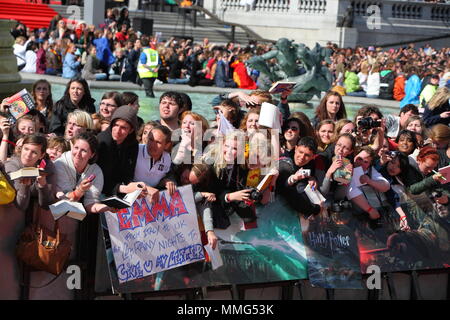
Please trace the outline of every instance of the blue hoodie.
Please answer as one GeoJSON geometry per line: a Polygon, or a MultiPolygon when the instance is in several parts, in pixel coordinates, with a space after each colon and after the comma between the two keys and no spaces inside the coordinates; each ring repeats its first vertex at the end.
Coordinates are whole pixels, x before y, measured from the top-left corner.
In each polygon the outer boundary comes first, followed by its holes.
{"type": "Polygon", "coordinates": [[[402,108],[406,105],[408,104],[412,104],[419,105],[419,97],[421,90],[421,81],[419,77],[417,75],[413,74],[406,82],[405,89],[405,96],[400,102],[400,108],[402,108]]]}
{"type": "Polygon", "coordinates": [[[115,62],[115,59],[110,49],[108,39],[104,37],[100,37],[102,38],[95,39],[93,42],[96,47],[97,51],[97,58],[109,67],[109,66],[115,62]]]}

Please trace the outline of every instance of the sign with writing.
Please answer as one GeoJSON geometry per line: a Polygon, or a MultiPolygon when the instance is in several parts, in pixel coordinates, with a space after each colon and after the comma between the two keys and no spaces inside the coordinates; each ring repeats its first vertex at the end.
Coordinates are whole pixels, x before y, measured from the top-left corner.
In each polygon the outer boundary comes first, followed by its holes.
{"type": "MultiPolygon", "coordinates": [[[[102,230],[106,254],[106,263],[101,271],[97,271],[96,282],[106,272],[108,267],[113,291],[120,293],[132,293],[171,290],[235,284],[243,284],[262,283],[303,279],[307,278],[307,263],[298,216],[294,210],[290,208],[284,199],[278,199],[274,203],[256,207],[257,223],[250,228],[245,228],[242,219],[235,214],[226,217],[230,222],[221,227],[217,226],[214,230],[219,239],[217,249],[223,264],[217,268],[213,267],[211,261],[204,260],[155,274],[148,277],[120,283],[117,279],[121,276],[117,274],[112,252],[113,245],[109,235],[111,231],[102,230]]],[[[98,281],[97,286],[107,289],[108,283],[98,281]]]]}
{"type": "Polygon", "coordinates": [[[132,206],[114,213],[109,212],[105,214],[111,240],[111,246],[114,257],[118,279],[121,283],[145,277],[163,271],[171,269],[205,259],[201,241],[195,204],[191,185],[178,188],[171,197],[166,190],[161,192],[158,203],[152,205],[146,198],[136,200],[132,206]]]}

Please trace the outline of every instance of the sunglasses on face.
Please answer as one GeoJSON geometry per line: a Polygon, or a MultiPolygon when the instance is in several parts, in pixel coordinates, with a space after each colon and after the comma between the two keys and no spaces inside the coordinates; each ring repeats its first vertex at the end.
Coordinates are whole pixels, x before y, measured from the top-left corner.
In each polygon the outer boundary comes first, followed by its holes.
{"type": "Polygon", "coordinates": [[[289,126],[291,127],[286,127],[286,131],[291,130],[295,132],[299,130],[299,128],[297,127],[289,126]]]}

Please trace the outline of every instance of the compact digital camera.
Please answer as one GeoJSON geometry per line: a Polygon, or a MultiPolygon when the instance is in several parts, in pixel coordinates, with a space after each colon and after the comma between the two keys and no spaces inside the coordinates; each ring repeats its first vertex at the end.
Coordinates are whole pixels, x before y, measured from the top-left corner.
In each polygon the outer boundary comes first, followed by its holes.
{"type": "Polygon", "coordinates": [[[362,119],[358,121],[358,127],[359,127],[364,130],[368,130],[374,128],[381,127],[381,121],[378,121],[374,120],[370,117],[365,117],[367,118],[362,118],[362,119]]]}
{"type": "Polygon", "coordinates": [[[311,174],[311,170],[309,169],[301,169],[297,172],[300,174],[306,176],[310,176],[311,174]]]}

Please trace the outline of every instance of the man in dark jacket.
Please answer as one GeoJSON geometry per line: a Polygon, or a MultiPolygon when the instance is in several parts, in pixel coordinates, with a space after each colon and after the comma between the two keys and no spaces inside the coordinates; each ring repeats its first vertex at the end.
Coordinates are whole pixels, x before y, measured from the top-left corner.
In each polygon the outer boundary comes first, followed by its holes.
{"type": "Polygon", "coordinates": [[[103,171],[104,181],[103,193],[107,196],[128,193],[135,191],[138,187],[139,182],[132,183],[135,169],[138,150],[138,143],[136,139],[137,121],[136,110],[127,106],[121,106],[113,114],[110,127],[106,130],[98,134],[97,138],[99,143],[97,163],[103,171]]]}
{"type": "Polygon", "coordinates": [[[294,162],[289,158],[281,158],[279,164],[279,176],[277,180],[277,189],[280,194],[285,197],[290,206],[295,210],[300,212],[307,218],[311,215],[316,215],[320,213],[321,209],[320,205],[312,203],[304,191],[308,184],[312,185],[316,187],[317,183],[314,174],[315,162],[314,158],[317,152],[317,143],[310,137],[302,137],[295,148],[294,162]]]}

